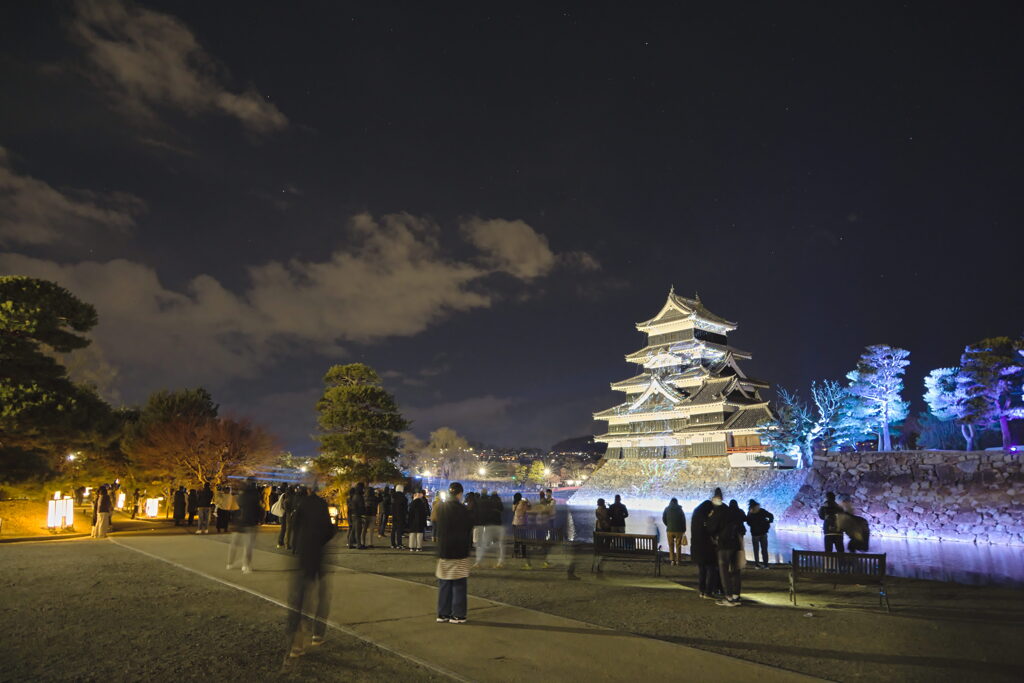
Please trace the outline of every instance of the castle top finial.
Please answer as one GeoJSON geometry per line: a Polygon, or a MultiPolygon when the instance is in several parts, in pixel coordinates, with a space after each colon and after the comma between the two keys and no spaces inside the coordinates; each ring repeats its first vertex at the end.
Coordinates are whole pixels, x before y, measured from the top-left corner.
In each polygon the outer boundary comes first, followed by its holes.
{"type": "Polygon", "coordinates": [[[673,283],[670,287],[670,293],[669,291],[670,296],[673,295],[674,295],[674,285],[673,283]]]}
{"type": "Polygon", "coordinates": [[[700,298],[699,293],[695,291],[695,300],[698,304],[699,303],[701,302],[700,298]]]}

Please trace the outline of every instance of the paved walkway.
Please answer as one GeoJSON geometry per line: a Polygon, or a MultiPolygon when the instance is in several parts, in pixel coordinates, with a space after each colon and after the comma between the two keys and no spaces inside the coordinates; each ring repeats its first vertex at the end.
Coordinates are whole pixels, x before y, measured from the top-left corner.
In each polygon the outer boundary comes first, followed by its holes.
{"type": "MultiPolygon", "coordinates": [[[[331,626],[456,680],[471,681],[534,681],[538,679],[607,681],[640,680],[716,679],[722,681],[755,680],[759,682],[817,680],[805,676],[743,660],[470,596],[468,625],[435,624],[436,589],[419,583],[332,566],[333,573],[331,626]]],[[[210,538],[190,536],[120,537],[114,543],[263,598],[285,608],[293,559],[288,555],[257,550],[252,574],[225,570],[226,546],[210,538]]]]}

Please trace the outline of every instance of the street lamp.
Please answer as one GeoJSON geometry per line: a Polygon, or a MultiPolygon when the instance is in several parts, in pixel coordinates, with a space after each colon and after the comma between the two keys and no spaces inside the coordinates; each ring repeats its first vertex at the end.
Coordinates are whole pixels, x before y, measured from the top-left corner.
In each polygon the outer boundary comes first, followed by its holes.
{"type": "Polygon", "coordinates": [[[478,474],[481,476],[485,476],[487,471],[485,466],[481,466],[478,470],[478,474]]]}

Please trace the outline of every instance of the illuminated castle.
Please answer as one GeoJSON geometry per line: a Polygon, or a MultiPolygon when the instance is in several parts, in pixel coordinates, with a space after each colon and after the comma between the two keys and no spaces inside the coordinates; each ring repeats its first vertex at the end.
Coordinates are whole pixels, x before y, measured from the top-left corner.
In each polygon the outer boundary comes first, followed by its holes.
{"type": "Polygon", "coordinates": [[[727,456],[732,467],[767,466],[773,455],[761,444],[757,427],[772,417],[767,403],[758,392],[769,385],[744,375],[737,361],[750,359],[751,354],[729,346],[726,335],[738,326],[712,313],[704,307],[697,295],[693,300],[679,296],[672,289],[660,312],[652,319],[636,324],[637,329],[647,335],[647,346],[626,356],[626,361],[640,365],[640,373],[630,378],[612,383],[611,388],[627,395],[624,403],[594,414],[594,419],[608,422],[607,432],[594,438],[608,445],[605,459],[656,459],[727,456]]]}

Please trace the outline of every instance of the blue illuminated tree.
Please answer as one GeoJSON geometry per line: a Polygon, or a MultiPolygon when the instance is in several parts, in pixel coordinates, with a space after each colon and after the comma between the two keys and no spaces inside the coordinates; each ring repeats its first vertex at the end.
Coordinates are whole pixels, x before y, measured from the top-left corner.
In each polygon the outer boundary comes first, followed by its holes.
{"type": "Polygon", "coordinates": [[[824,380],[820,382],[814,381],[811,386],[811,397],[816,415],[808,438],[809,442],[817,442],[827,451],[834,447],[838,447],[857,442],[863,435],[861,426],[856,418],[857,401],[848,388],[833,380],[824,380]]]}
{"type": "Polygon", "coordinates": [[[928,405],[930,414],[939,421],[955,423],[959,428],[965,442],[965,450],[973,450],[975,442],[976,424],[967,419],[969,415],[965,405],[968,397],[966,389],[966,378],[959,367],[935,368],[924,379],[925,388],[924,399],[928,405]]]}
{"type": "Polygon", "coordinates": [[[797,466],[802,467],[811,461],[810,436],[814,421],[809,407],[798,394],[780,387],[776,389],[777,397],[772,408],[775,418],[762,424],[759,428],[760,441],[770,447],[773,453],[780,453],[797,457],[797,466]]]}
{"type": "Polygon", "coordinates": [[[854,417],[861,425],[864,432],[878,433],[878,450],[888,451],[892,449],[891,426],[907,418],[909,404],[900,397],[903,387],[903,376],[909,363],[910,351],[886,345],[871,345],[862,354],[855,370],[846,375],[850,381],[849,390],[856,400],[854,417]]]}

